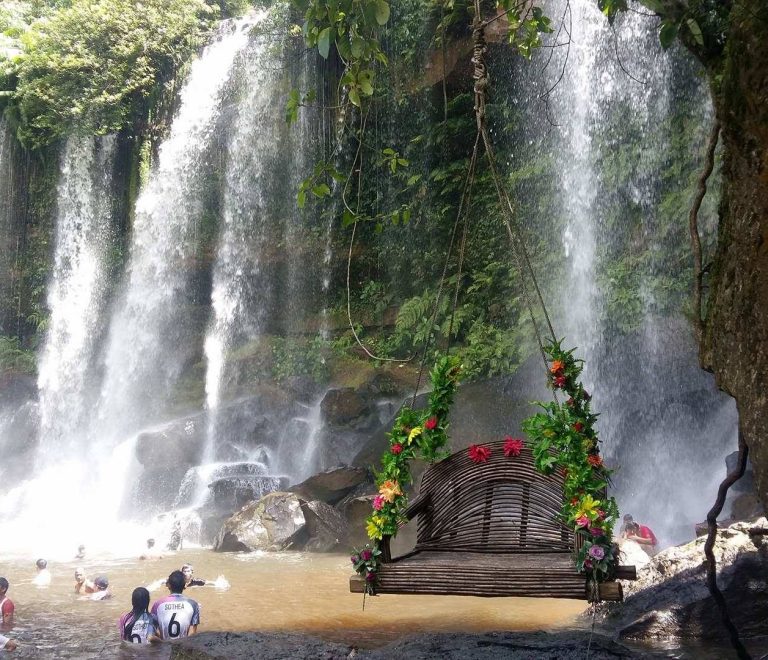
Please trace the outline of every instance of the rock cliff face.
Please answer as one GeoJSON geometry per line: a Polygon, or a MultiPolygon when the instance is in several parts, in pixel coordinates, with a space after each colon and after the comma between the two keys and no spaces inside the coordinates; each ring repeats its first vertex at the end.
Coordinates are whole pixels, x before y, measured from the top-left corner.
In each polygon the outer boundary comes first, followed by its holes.
{"type": "Polygon", "coordinates": [[[734,3],[731,11],[728,41],[720,76],[712,75],[717,115],[722,122],[723,164],[723,186],[717,255],[713,265],[710,294],[701,351],[702,366],[715,374],[718,385],[737,400],[742,430],[753,460],[757,491],[764,507],[768,506],[768,433],[765,421],[768,417],[768,12],[765,7],[755,12],[745,4],[734,3]]]}

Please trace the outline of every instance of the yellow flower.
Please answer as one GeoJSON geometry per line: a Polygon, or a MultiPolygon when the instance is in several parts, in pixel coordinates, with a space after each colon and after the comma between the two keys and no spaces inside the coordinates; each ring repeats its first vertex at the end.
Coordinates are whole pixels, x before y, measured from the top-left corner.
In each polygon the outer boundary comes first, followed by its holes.
{"type": "Polygon", "coordinates": [[[410,445],[413,440],[413,439],[422,434],[423,430],[422,427],[418,426],[413,428],[410,432],[408,436],[407,443],[408,444],[410,445]]]}
{"type": "Polygon", "coordinates": [[[396,496],[402,495],[402,491],[399,485],[396,481],[388,480],[381,484],[379,491],[379,493],[386,502],[392,503],[396,496]]]}
{"type": "Polygon", "coordinates": [[[591,495],[587,494],[582,499],[574,516],[575,518],[579,518],[585,516],[589,518],[593,518],[600,504],[600,501],[593,499],[591,495]]]}
{"type": "Polygon", "coordinates": [[[542,435],[543,435],[548,438],[551,438],[555,436],[555,432],[551,429],[547,429],[543,431],[542,435]]]}
{"type": "Polygon", "coordinates": [[[382,527],[385,521],[383,517],[375,515],[371,517],[368,521],[367,526],[367,533],[369,538],[378,540],[382,539],[383,534],[382,527]]]}

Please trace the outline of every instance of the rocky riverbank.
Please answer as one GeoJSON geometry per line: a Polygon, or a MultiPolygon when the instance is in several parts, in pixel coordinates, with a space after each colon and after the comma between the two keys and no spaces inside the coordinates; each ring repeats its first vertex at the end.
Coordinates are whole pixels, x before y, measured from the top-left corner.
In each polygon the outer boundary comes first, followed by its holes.
{"type": "Polygon", "coordinates": [[[471,634],[453,633],[412,635],[376,650],[360,650],[341,644],[327,642],[305,635],[279,633],[205,633],[184,640],[174,645],[171,660],[285,660],[346,660],[350,659],[391,660],[406,658],[410,660],[495,660],[506,658],[521,660],[536,660],[584,657],[588,648],[590,660],[610,660],[656,657],[653,653],[634,651],[601,635],[590,636],[588,632],[530,633],[497,632],[499,633],[471,634]]]}

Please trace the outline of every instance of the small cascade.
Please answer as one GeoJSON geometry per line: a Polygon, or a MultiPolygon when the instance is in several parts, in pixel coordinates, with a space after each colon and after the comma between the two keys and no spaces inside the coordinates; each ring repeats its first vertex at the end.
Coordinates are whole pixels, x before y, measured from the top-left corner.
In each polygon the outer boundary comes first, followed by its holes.
{"type": "Polygon", "coordinates": [[[202,210],[201,193],[207,177],[207,155],[221,108],[222,92],[231,75],[236,57],[247,45],[252,18],[223,24],[216,39],[193,64],[180,96],[180,107],[137,202],[130,255],[123,293],[111,320],[106,356],[106,376],[101,390],[100,421],[105,433],[124,435],[147,423],[154,416],[162,414],[185,361],[194,355],[194,297],[190,287],[196,255],[195,230],[202,210]]]}
{"type": "Polygon", "coordinates": [[[82,450],[93,394],[94,383],[98,380],[94,365],[108,287],[107,259],[114,244],[112,229],[112,176],[115,142],[113,136],[96,140],[92,138],[72,137],[67,140],[62,159],[57,195],[56,236],[53,271],[47,301],[50,312],[48,328],[39,360],[40,437],[38,467],[55,463],[71,454],[73,449],[82,450]]]}

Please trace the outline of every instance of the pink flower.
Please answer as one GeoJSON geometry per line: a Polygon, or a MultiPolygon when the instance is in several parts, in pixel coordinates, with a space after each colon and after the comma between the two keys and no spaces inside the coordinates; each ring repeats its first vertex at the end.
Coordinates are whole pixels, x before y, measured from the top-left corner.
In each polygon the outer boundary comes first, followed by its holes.
{"type": "Polygon", "coordinates": [[[359,560],[360,559],[359,556],[355,555],[350,557],[351,563],[356,564],[359,560]]]}
{"type": "Polygon", "coordinates": [[[592,567],[592,561],[588,559],[585,559],[584,564],[584,568],[587,569],[591,569],[592,567]]]}
{"type": "Polygon", "coordinates": [[[391,446],[391,450],[392,454],[397,455],[398,455],[402,452],[403,448],[401,444],[400,443],[396,443],[391,446]]]}
{"type": "Polygon", "coordinates": [[[589,533],[594,536],[600,536],[604,534],[603,529],[599,527],[590,527],[589,529],[589,533]]]}
{"type": "Polygon", "coordinates": [[[367,561],[371,560],[372,556],[372,551],[368,549],[363,549],[365,550],[361,551],[360,556],[363,561],[367,561]]]}
{"type": "Polygon", "coordinates": [[[380,511],[384,505],[385,501],[384,497],[381,495],[376,495],[373,500],[373,507],[376,511],[380,511]]]}
{"type": "Polygon", "coordinates": [[[489,448],[479,445],[473,445],[475,444],[469,446],[468,450],[468,454],[471,460],[476,463],[480,463],[485,462],[489,459],[491,452],[489,448]]]}
{"type": "Polygon", "coordinates": [[[605,519],[606,515],[606,513],[604,510],[600,509],[599,509],[597,511],[597,516],[599,520],[601,520],[605,519]]]}
{"type": "Polygon", "coordinates": [[[519,456],[524,444],[522,439],[507,437],[505,440],[504,448],[503,448],[505,456],[509,457],[512,456],[519,456]]]}
{"type": "Polygon", "coordinates": [[[368,572],[366,575],[366,579],[368,582],[372,582],[376,580],[376,574],[373,572],[368,572]]]}
{"type": "Polygon", "coordinates": [[[589,556],[594,559],[599,561],[603,559],[605,555],[605,552],[602,546],[596,545],[592,545],[588,551],[589,556]]]}
{"type": "Polygon", "coordinates": [[[590,523],[590,521],[588,517],[584,515],[583,515],[576,519],[576,524],[581,527],[588,527],[590,523]]]}
{"type": "Polygon", "coordinates": [[[437,419],[435,416],[431,416],[424,424],[424,428],[428,430],[433,430],[437,425],[437,419]]]}

